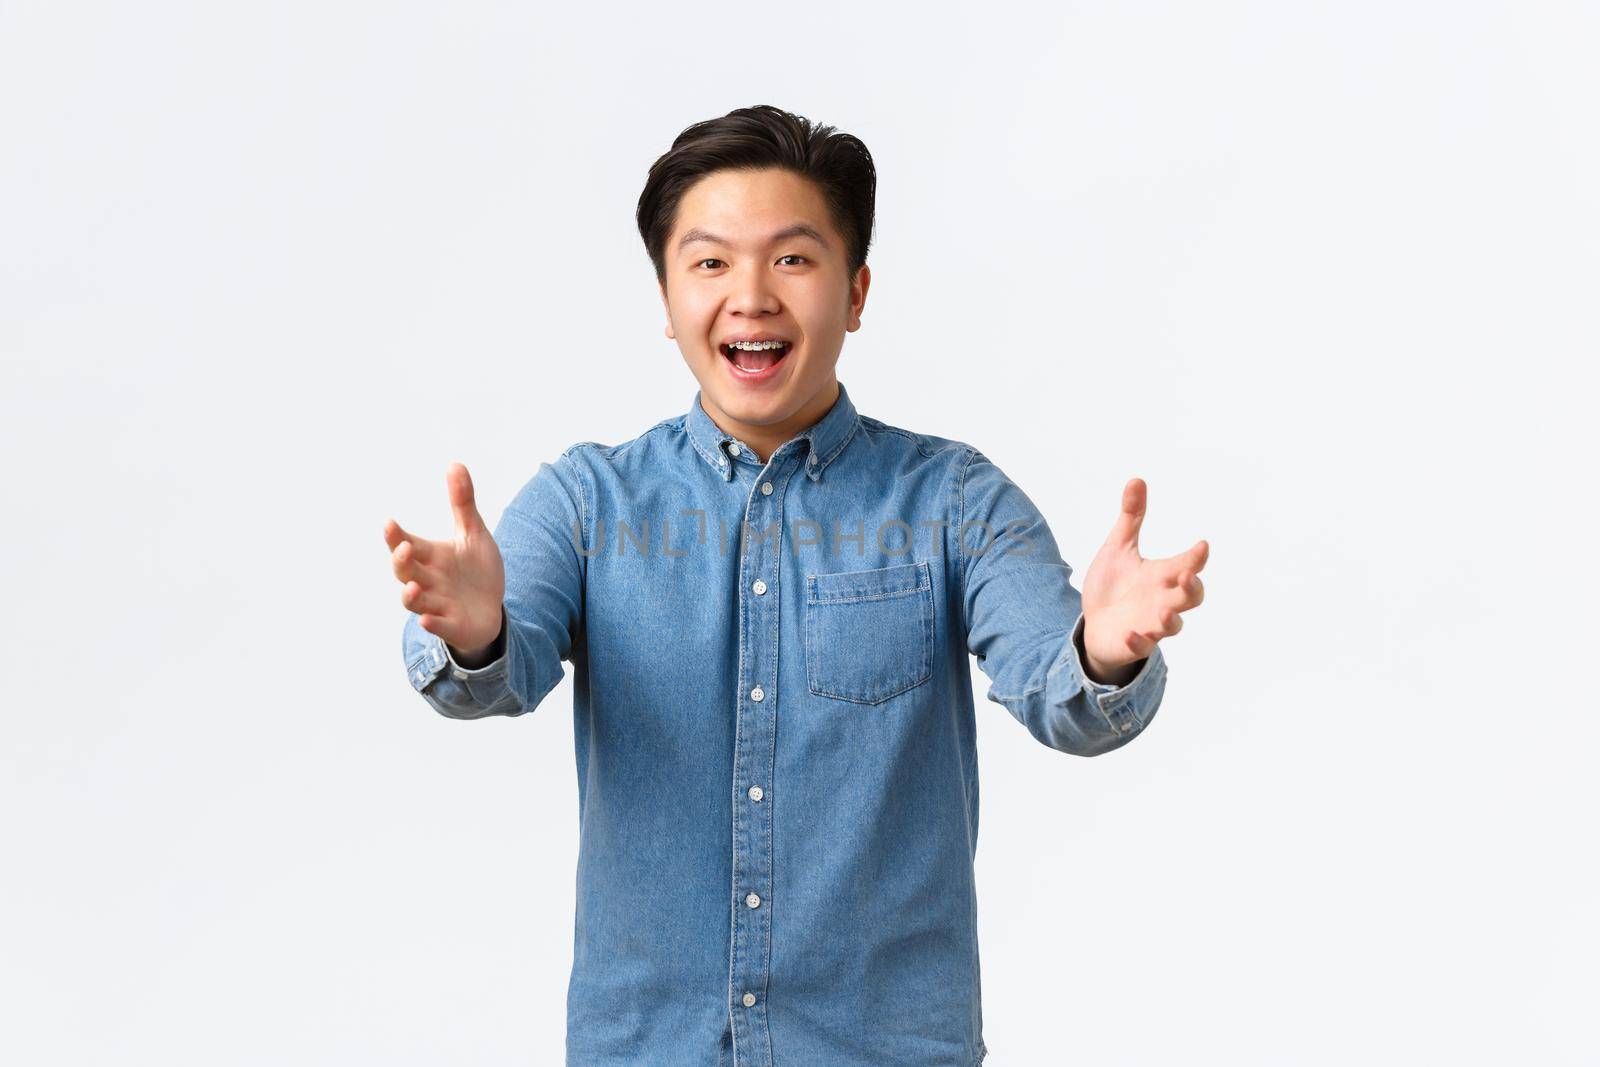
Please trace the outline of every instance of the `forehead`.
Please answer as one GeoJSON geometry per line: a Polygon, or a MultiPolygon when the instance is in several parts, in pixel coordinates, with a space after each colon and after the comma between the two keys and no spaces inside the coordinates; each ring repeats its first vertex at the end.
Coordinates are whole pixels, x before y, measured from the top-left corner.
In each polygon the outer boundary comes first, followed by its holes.
{"type": "Polygon", "coordinates": [[[813,182],[786,170],[770,168],[758,170],[718,170],[700,179],[681,196],[669,241],[669,254],[674,251],[680,238],[691,229],[709,231],[737,244],[758,243],[774,232],[798,222],[808,224],[823,234],[832,246],[838,239],[825,202],[813,182]]]}

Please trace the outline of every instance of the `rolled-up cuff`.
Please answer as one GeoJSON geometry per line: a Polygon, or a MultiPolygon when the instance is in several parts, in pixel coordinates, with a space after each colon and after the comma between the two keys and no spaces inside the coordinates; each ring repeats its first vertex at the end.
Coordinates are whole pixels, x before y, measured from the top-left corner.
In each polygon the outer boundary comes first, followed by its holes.
{"type": "Polygon", "coordinates": [[[1157,707],[1167,668],[1158,644],[1145,659],[1138,673],[1124,685],[1116,686],[1092,680],[1085,668],[1086,652],[1083,645],[1084,616],[1080,613],[1063,656],[1071,656],[1076,674],[1113,731],[1119,735],[1131,734],[1144,727],[1157,707]]]}

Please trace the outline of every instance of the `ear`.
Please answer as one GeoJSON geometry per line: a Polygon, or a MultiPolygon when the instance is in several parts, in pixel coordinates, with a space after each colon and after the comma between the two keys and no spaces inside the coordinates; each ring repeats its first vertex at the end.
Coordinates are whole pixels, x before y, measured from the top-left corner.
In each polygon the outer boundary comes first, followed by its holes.
{"type": "Polygon", "coordinates": [[[857,273],[850,292],[850,303],[847,320],[847,332],[853,332],[859,329],[861,324],[861,316],[871,279],[870,268],[864,263],[857,273]]]}
{"type": "Polygon", "coordinates": [[[675,335],[671,319],[671,312],[670,305],[668,301],[664,283],[658,280],[659,293],[666,315],[666,322],[664,328],[664,334],[669,339],[674,339],[675,335]]]}

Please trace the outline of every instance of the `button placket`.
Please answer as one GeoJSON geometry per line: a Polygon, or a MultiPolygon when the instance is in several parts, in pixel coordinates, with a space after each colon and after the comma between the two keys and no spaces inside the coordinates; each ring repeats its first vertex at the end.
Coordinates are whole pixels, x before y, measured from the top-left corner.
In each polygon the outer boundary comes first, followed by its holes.
{"type": "Polygon", "coordinates": [[[797,451],[781,450],[760,468],[747,496],[744,521],[758,536],[747,538],[744,529],[738,534],[742,550],[739,565],[740,661],[734,774],[735,802],[733,817],[733,907],[729,996],[745,1009],[734,1012],[733,1032],[737,1061],[742,1067],[771,1067],[764,994],[771,955],[772,817],[761,783],[770,786],[775,762],[777,698],[776,682],[781,619],[778,574],[783,546],[782,485],[799,464],[797,451]],[[758,535],[771,527],[772,537],[758,535]]]}

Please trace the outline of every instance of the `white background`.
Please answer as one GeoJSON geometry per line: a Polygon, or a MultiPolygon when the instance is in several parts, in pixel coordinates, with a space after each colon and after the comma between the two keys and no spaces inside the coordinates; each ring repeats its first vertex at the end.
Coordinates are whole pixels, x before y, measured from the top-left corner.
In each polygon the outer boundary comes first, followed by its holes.
{"type": "Polygon", "coordinates": [[[1133,475],[1150,485],[1143,551],[1165,557],[1207,538],[1206,601],[1163,646],[1172,670],[1160,715],[1134,744],[1092,761],[1044,748],[978,686],[983,790],[978,870],[987,1065],[1597,1063],[1596,706],[1591,683],[1596,583],[1593,400],[1600,237],[1595,8],[1580,3],[987,5],[972,9],[660,4],[556,13],[528,5],[0,3],[0,15],[0,435],[5,457],[0,926],[0,1058],[14,1064],[558,1064],[562,1061],[577,829],[570,676],[531,716],[466,723],[438,717],[407,684],[384,519],[447,535],[446,465],[468,463],[489,525],[537,466],[576,440],[621,441],[688,407],[696,385],[670,340],[632,213],[648,167],[685,125],[752,103],[773,103],[863,137],[881,171],[871,293],[838,370],[864,414],[981,446],[1041,505],[1080,583],[1133,475]]]}

